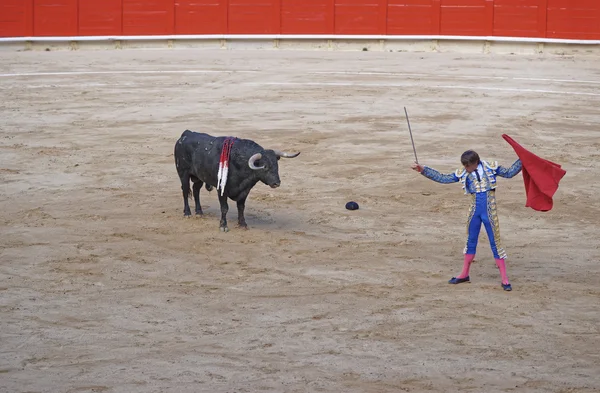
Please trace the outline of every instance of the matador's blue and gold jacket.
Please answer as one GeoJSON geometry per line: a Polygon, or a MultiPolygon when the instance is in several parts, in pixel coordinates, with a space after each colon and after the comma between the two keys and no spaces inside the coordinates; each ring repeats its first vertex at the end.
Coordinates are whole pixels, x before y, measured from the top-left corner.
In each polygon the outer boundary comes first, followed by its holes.
{"type": "Polygon", "coordinates": [[[481,160],[478,169],[469,174],[464,168],[460,168],[451,174],[442,174],[434,169],[429,167],[425,166],[421,174],[430,179],[440,183],[448,183],[461,182],[466,194],[472,194],[494,190],[496,187],[496,177],[512,178],[520,172],[522,168],[521,159],[517,159],[509,169],[499,165],[495,161],[490,163],[481,160]]]}

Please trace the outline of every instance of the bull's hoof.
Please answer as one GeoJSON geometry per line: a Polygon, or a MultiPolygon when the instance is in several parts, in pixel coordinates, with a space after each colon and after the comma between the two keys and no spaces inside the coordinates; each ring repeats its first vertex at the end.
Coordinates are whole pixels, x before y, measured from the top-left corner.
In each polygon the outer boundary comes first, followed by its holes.
{"type": "Polygon", "coordinates": [[[237,227],[244,230],[248,230],[248,228],[247,224],[238,224],[237,227]]]}
{"type": "Polygon", "coordinates": [[[191,218],[191,214],[184,214],[184,218],[191,218]]]}
{"type": "Polygon", "coordinates": [[[204,216],[203,212],[197,212],[196,211],[195,216],[199,218],[205,217],[204,216]]]}
{"type": "Polygon", "coordinates": [[[225,232],[229,232],[229,228],[227,227],[220,227],[220,231],[225,232]]]}

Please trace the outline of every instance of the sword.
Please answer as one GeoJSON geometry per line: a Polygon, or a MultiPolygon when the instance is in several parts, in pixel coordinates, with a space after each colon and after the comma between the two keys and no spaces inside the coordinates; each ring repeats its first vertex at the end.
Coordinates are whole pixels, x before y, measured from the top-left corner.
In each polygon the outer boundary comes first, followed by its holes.
{"type": "Polygon", "coordinates": [[[415,157],[415,161],[418,165],[418,160],[413,138],[410,124],[406,107],[404,107],[404,109],[408,126],[408,127],[410,134],[412,145],[415,157]]]}

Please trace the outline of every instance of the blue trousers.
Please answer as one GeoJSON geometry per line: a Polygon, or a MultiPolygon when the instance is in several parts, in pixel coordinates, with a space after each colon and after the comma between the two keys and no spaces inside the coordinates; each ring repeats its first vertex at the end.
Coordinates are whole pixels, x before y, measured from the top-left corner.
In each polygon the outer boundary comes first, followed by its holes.
{"type": "Polygon", "coordinates": [[[466,254],[475,254],[476,252],[481,225],[483,224],[486,230],[492,252],[495,259],[505,259],[507,255],[505,251],[501,246],[499,224],[496,207],[495,190],[485,192],[472,194],[472,204],[469,210],[467,224],[467,240],[464,252],[466,254]]]}

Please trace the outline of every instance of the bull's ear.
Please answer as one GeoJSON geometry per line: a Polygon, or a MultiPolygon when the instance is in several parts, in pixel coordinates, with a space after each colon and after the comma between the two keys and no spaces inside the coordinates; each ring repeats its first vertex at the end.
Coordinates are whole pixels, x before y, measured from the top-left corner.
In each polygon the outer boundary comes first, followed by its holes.
{"type": "Polygon", "coordinates": [[[255,164],[257,167],[264,168],[265,164],[265,161],[263,157],[262,159],[260,159],[256,161],[255,160],[255,164]]]}
{"type": "Polygon", "coordinates": [[[261,164],[262,154],[260,153],[256,153],[249,158],[248,163],[249,167],[253,170],[259,170],[264,168],[265,167],[261,164]]]}

